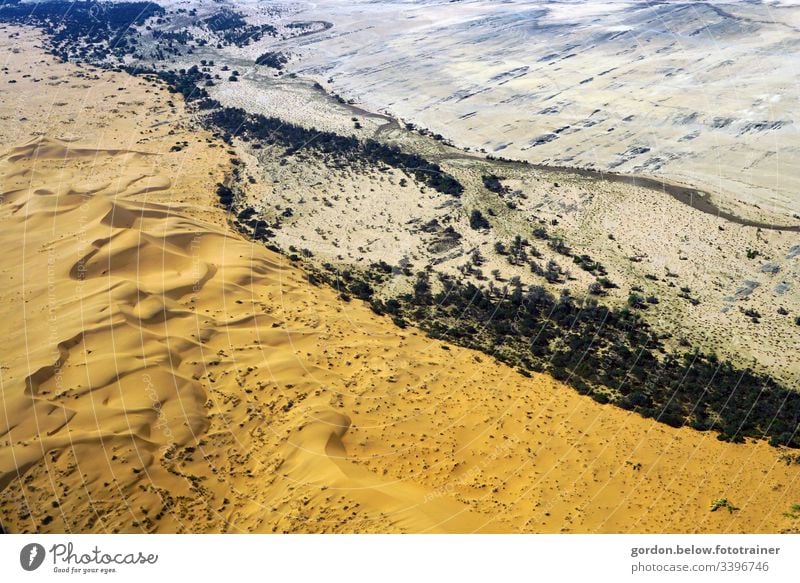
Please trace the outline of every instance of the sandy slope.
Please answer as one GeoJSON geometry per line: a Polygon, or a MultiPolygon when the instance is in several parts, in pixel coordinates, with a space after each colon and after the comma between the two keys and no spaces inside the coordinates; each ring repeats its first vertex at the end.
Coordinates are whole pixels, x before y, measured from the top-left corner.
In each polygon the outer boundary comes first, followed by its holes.
{"type": "Polygon", "coordinates": [[[478,353],[433,341],[410,329],[402,331],[358,302],[342,303],[331,289],[309,286],[301,272],[276,255],[228,230],[212,189],[228,166],[228,155],[212,137],[183,127],[183,106],[147,81],[56,64],[33,48],[35,38],[26,34],[0,43],[26,47],[5,62],[16,84],[0,79],[0,225],[5,252],[0,258],[1,383],[0,446],[0,519],[10,531],[236,532],[709,531],[776,531],[798,527],[782,513],[800,499],[799,464],[787,464],[766,444],[735,446],[689,430],[674,430],[611,407],[603,407],[544,376],[524,377],[478,353]],[[34,67],[58,87],[59,108],[23,73],[34,67]],[[708,512],[712,498],[728,497],[740,510],[708,512]],[[178,152],[169,149],[184,140],[191,144],[178,152]]]}

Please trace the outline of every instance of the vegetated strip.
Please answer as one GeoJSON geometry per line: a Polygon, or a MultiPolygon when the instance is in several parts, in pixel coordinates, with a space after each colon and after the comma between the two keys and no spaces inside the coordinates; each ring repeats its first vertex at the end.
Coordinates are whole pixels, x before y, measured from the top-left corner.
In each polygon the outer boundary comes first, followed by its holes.
{"type": "Polygon", "coordinates": [[[234,135],[244,140],[271,145],[277,144],[286,148],[285,156],[304,149],[314,150],[341,160],[357,163],[385,164],[411,173],[418,181],[442,193],[459,197],[464,191],[463,185],[439,166],[418,155],[402,151],[399,147],[382,143],[372,139],[359,139],[354,136],[345,136],[332,132],[303,127],[274,117],[249,113],[240,108],[223,107],[218,101],[209,98],[206,90],[198,85],[208,78],[195,66],[187,70],[178,72],[129,69],[133,73],[152,73],[165,81],[176,91],[181,93],[187,102],[196,102],[200,110],[207,110],[203,121],[222,133],[222,138],[228,143],[234,135]]]}

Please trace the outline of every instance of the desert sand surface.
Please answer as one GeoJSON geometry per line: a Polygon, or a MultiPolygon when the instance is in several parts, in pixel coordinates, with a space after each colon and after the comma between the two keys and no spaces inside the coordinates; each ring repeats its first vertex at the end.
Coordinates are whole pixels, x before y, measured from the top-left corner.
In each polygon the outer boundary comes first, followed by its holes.
{"type": "Polygon", "coordinates": [[[543,374],[526,377],[480,353],[438,342],[411,328],[402,330],[358,301],[342,302],[334,290],[309,284],[304,273],[281,256],[247,240],[227,226],[226,212],[216,205],[215,188],[231,167],[227,146],[193,126],[181,100],[153,81],[56,62],[39,48],[40,38],[28,31],[6,27],[0,41],[5,59],[0,84],[0,237],[6,250],[0,261],[2,339],[0,442],[0,520],[10,532],[796,532],[800,524],[790,508],[800,501],[800,465],[794,455],[759,442],[736,445],[717,441],[715,434],[671,428],[581,396],[543,374]],[[710,511],[712,502],[722,497],[737,509],[710,511]]]}

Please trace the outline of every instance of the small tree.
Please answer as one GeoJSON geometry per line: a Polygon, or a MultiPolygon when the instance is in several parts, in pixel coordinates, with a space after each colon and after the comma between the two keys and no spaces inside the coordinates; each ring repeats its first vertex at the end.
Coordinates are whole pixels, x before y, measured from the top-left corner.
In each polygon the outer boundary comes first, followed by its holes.
{"type": "Polygon", "coordinates": [[[475,209],[471,212],[470,219],[470,227],[475,230],[484,229],[489,229],[491,226],[487,219],[483,215],[480,210],[475,209]]]}
{"type": "Polygon", "coordinates": [[[627,302],[630,307],[638,309],[646,309],[646,304],[644,298],[640,295],[634,292],[631,292],[628,298],[627,302]]]}
{"type": "Polygon", "coordinates": [[[589,284],[588,288],[588,292],[592,295],[596,295],[598,296],[606,294],[601,284],[596,281],[589,284]]]}

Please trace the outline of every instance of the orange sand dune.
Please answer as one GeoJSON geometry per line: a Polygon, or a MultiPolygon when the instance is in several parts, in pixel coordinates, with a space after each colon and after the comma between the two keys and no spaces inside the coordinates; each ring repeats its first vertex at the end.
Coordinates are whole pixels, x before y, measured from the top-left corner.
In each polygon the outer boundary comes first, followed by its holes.
{"type": "MultiPolygon", "coordinates": [[[[8,302],[3,315],[9,330],[19,331],[0,340],[3,353],[16,355],[4,377],[5,442],[0,459],[0,489],[27,472],[46,478],[45,495],[71,511],[53,512],[70,531],[90,528],[135,529],[134,521],[149,529],[202,530],[221,528],[251,503],[249,491],[263,487],[258,511],[247,511],[245,531],[276,526],[265,507],[271,500],[297,501],[291,490],[329,490],[353,501],[348,505],[384,519],[386,529],[472,531],[504,528],[449,497],[422,505],[430,489],[382,479],[348,458],[342,439],[351,421],[330,407],[331,395],[316,395],[294,411],[276,404],[292,395],[299,401],[321,383],[340,384],[341,379],[298,356],[297,346],[319,341],[324,313],[311,307],[318,302],[297,271],[281,265],[282,259],[217,226],[189,217],[159,201],[141,198],[143,182],[170,185],[171,180],[157,174],[142,175],[143,154],[116,149],[75,147],[51,138],[38,138],[0,157],[4,192],[9,193],[3,211],[7,242],[16,241],[23,255],[11,254],[5,267],[7,292],[25,303],[8,302]],[[194,516],[164,516],[169,494],[185,493],[187,505],[204,504],[206,526],[194,516]],[[93,499],[109,497],[136,505],[113,519],[97,509],[93,499]],[[91,158],[91,187],[81,162],[91,158]],[[141,508],[162,509],[158,521],[141,508]],[[278,301],[291,306],[287,321],[278,301]],[[228,509],[224,497],[236,500],[228,509]]],[[[323,293],[332,313],[339,309],[331,293],[323,293]]],[[[18,502],[28,508],[23,486],[18,502]]]]}
{"type": "Polygon", "coordinates": [[[479,353],[434,341],[412,329],[400,330],[359,302],[341,302],[333,290],[308,284],[303,273],[280,256],[230,231],[212,193],[230,165],[226,146],[187,124],[183,104],[149,81],[57,64],[33,47],[37,37],[24,31],[19,38],[2,37],[11,72],[46,68],[66,109],[53,108],[31,77],[9,86],[0,75],[0,225],[3,334],[0,338],[0,521],[11,532],[750,532],[798,530],[797,520],[783,515],[800,497],[799,464],[780,461],[780,452],[764,444],[730,445],[688,429],[676,430],[585,398],[542,374],[527,378],[479,353]],[[713,499],[725,497],[739,510],[709,511],[713,499]],[[182,140],[190,143],[178,152],[169,149],[182,140]]]}

